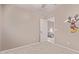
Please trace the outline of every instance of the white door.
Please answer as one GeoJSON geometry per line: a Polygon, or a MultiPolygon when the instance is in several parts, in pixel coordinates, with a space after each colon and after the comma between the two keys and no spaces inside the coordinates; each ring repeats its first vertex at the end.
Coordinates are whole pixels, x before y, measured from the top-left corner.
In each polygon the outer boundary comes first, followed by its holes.
{"type": "Polygon", "coordinates": [[[47,40],[47,29],[48,31],[47,26],[47,20],[45,19],[40,19],[40,41],[44,41],[47,40]]]}

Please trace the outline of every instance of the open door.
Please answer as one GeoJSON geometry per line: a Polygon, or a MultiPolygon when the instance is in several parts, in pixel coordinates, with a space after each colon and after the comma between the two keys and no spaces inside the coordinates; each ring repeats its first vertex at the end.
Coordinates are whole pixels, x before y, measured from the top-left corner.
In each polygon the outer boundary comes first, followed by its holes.
{"type": "Polygon", "coordinates": [[[47,41],[54,42],[55,40],[55,18],[54,17],[50,17],[46,19],[40,19],[40,41],[47,41]]]}

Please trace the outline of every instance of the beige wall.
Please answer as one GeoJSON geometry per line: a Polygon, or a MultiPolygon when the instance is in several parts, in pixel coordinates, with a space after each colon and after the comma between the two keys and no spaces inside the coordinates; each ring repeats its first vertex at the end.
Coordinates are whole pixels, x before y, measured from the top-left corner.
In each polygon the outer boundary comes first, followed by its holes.
{"type": "Polygon", "coordinates": [[[19,8],[9,5],[8,4],[5,8],[4,17],[5,15],[4,19],[5,17],[4,21],[3,36],[2,34],[3,38],[2,43],[2,48],[5,49],[13,48],[15,47],[24,45],[39,41],[39,19],[42,17],[51,15],[49,16],[55,16],[56,20],[56,30],[57,28],[56,35],[56,43],[61,44],[65,46],[69,47],[73,49],[79,50],[79,32],[77,33],[72,33],[68,32],[69,26],[69,24],[68,23],[64,23],[64,22],[67,18],[69,16],[74,16],[75,14],[79,14],[79,5],[62,5],[58,7],[50,12],[48,9],[47,12],[43,10],[42,13],[43,11],[46,13],[42,14],[37,15],[39,14],[38,13],[34,14],[34,12],[32,12],[28,9],[19,8]]]}
{"type": "Polygon", "coordinates": [[[29,11],[31,10],[25,9],[21,9],[21,8],[10,5],[8,5],[5,7],[4,18],[4,26],[3,30],[4,28],[3,33],[2,48],[3,50],[13,48],[24,45],[36,42],[40,41],[39,40],[39,18],[36,16],[38,15],[36,15],[31,12],[29,11]]]}
{"type": "MultiPolygon", "coordinates": [[[[75,33],[70,33],[69,30],[69,25],[70,27],[69,23],[64,23],[64,22],[68,17],[69,16],[74,16],[75,14],[79,14],[79,5],[63,5],[51,13],[56,17],[56,27],[58,31],[56,31],[56,43],[61,44],[67,47],[69,47],[76,50],[79,50],[79,32],[75,33]]],[[[78,23],[79,23],[79,22],[78,21],[78,23]]],[[[79,27],[79,24],[78,25],[79,27]]]]}
{"type": "Polygon", "coordinates": [[[0,51],[1,49],[1,28],[2,30],[1,26],[2,24],[1,23],[2,19],[1,15],[2,17],[2,8],[0,4],[0,51]]]}
{"type": "MultiPolygon", "coordinates": [[[[39,15],[44,17],[44,16],[54,16],[56,20],[56,29],[58,30],[55,32],[56,33],[56,38],[55,41],[57,44],[60,44],[73,49],[75,49],[75,50],[79,50],[79,32],[76,33],[70,33],[69,30],[70,27],[69,27],[70,26],[69,23],[64,23],[64,21],[70,16],[74,16],[75,14],[79,14],[79,5],[73,5],[73,4],[70,4],[70,5],[64,5],[62,4],[62,5],[56,5],[56,7],[54,7],[54,8],[53,7],[48,10],[47,10],[47,12],[46,11],[44,11],[45,13],[43,14],[43,15],[39,15]],[[53,8],[54,10],[50,11],[50,9],[52,9],[53,8]],[[44,14],[46,14],[44,15],[44,14]]],[[[79,20],[77,24],[77,26],[79,26],[79,20]]]]}

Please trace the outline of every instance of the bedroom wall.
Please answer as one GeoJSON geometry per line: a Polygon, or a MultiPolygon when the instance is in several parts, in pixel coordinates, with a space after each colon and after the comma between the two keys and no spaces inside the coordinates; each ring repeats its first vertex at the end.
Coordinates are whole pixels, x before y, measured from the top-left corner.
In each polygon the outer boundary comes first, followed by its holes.
{"type": "Polygon", "coordinates": [[[2,21],[1,23],[2,19],[2,6],[0,4],[0,51],[2,46],[1,45],[1,40],[2,42],[1,37],[2,39],[1,35],[2,31],[1,32],[2,28],[2,21]]]}
{"type": "MultiPolygon", "coordinates": [[[[56,19],[56,30],[57,28],[56,35],[56,43],[59,44],[63,45],[70,48],[77,50],[79,50],[79,32],[75,33],[70,33],[69,30],[69,25],[70,27],[69,23],[64,23],[64,22],[68,17],[69,16],[74,16],[75,14],[79,14],[79,5],[63,5],[57,9],[53,11],[52,11],[51,15],[54,15],[56,19]]],[[[79,26],[79,21],[77,24],[78,28],[79,26]]]]}
{"type": "Polygon", "coordinates": [[[4,23],[3,27],[4,25],[3,30],[4,28],[3,33],[2,48],[4,50],[14,48],[20,46],[26,45],[32,43],[38,42],[39,40],[39,17],[38,19],[37,15],[33,14],[30,10],[21,8],[14,6],[10,5],[6,5],[5,7],[4,18],[4,23]]]}
{"type": "MultiPolygon", "coordinates": [[[[54,8],[54,10],[50,11],[49,12],[50,8],[49,9],[48,11],[44,13],[46,15],[40,15],[43,16],[54,16],[56,21],[55,26],[56,24],[56,29],[57,29],[55,33],[57,34],[55,34],[56,38],[55,41],[56,43],[64,46],[72,49],[77,50],[79,51],[79,32],[75,33],[70,33],[69,30],[70,26],[69,28],[70,24],[68,23],[64,23],[65,20],[70,16],[74,16],[75,14],[79,14],[79,6],[77,3],[76,5],[70,4],[69,5],[67,4],[68,5],[63,4],[61,5],[54,5],[58,8],[54,8]]],[[[78,20],[77,26],[79,27],[79,22],[78,20]]],[[[52,8],[51,7],[51,9],[52,9],[52,8]]]]}
{"type": "MultiPolygon", "coordinates": [[[[43,15],[39,15],[44,17],[45,15],[45,17],[48,16],[54,16],[56,21],[55,26],[56,24],[56,29],[57,29],[55,33],[57,34],[55,35],[56,37],[55,41],[56,43],[64,46],[72,49],[79,50],[79,32],[75,33],[70,33],[69,30],[70,26],[69,28],[70,24],[68,23],[64,23],[65,20],[70,16],[74,16],[75,14],[79,14],[79,5],[71,5],[73,4],[67,5],[62,5],[64,4],[61,5],[57,6],[59,5],[54,5],[58,8],[54,8],[54,10],[50,11],[50,7],[48,11],[47,9],[47,13],[45,10],[45,12],[43,15]]],[[[79,27],[79,22],[78,20],[77,26],[79,27]]],[[[52,9],[52,8],[51,7],[51,9],[52,9]]]]}
{"type": "Polygon", "coordinates": [[[5,8],[4,16],[5,20],[4,18],[4,24],[3,37],[2,44],[3,42],[2,46],[3,50],[11,48],[15,48],[15,47],[24,45],[29,44],[34,42],[38,42],[39,40],[39,19],[43,16],[50,16],[48,15],[53,16],[56,18],[56,30],[57,28],[56,35],[56,43],[59,44],[63,45],[70,48],[77,50],[79,50],[79,32],[75,33],[70,33],[69,30],[69,23],[64,23],[64,22],[68,17],[69,16],[74,16],[75,14],[79,14],[79,5],[63,5],[59,6],[54,10],[51,11],[51,12],[47,10],[47,14],[46,12],[45,15],[39,15],[39,16],[33,13],[29,10],[27,9],[23,9],[15,7],[11,5],[7,5],[5,8]]]}

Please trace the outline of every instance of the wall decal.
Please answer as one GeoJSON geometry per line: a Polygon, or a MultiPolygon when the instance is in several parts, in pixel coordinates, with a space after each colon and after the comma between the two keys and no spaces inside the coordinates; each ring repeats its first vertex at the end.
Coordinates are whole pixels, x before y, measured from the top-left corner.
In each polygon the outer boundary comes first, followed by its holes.
{"type": "Polygon", "coordinates": [[[79,20],[79,15],[77,13],[75,16],[71,17],[69,16],[67,20],[64,21],[70,23],[70,30],[68,30],[72,33],[79,32],[79,28],[76,24],[79,20]]]}

